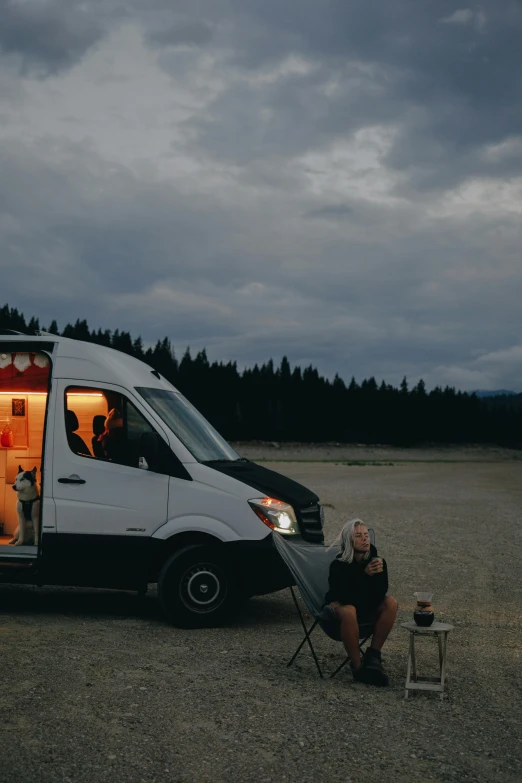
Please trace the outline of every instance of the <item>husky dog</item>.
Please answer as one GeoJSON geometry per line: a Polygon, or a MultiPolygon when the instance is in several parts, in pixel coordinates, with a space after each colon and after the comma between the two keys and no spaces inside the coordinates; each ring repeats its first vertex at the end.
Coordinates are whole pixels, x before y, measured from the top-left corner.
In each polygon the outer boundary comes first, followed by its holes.
{"type": "Polygon", "coordinates": [[[38,545],[39,537],[40,499],[38,485],[36,479],[37,469],[35,466],[32,471],[25,471],[19,465],[19,472],[12,487],[18,494],[17,511],[19,524],[9,544],[17,546],[22,545],[38,545]]]}

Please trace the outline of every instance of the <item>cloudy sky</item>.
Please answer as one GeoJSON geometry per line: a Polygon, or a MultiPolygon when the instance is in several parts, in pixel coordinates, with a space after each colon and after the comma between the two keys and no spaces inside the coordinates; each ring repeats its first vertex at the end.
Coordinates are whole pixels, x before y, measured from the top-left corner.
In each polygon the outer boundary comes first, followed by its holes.
{"type": "Polygon", "coordinates": [[[520,0],[205,0],[0,0],[0,262],[3,280],[1,299],[44,322],[86,318],[92,327],[123,328],[150,341],[169,334],[177,351],[206,346],[211,359],[237,359],[241,367],[287,354],[292,364],[313,364],[329,375],[383,378],[392,383],[423,376],[429,386],[449,383],[463,389],[504,387],[522,392],[522,6],[520,0]]]}

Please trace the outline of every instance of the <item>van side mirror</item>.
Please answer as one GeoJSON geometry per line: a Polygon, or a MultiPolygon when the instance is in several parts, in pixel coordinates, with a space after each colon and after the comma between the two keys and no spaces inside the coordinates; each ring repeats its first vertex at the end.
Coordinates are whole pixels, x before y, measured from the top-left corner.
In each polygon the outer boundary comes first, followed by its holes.
{"type": "Polygon", "coordinates": [[[152,468],[158,460],[160,445],[160,437],[155,433],[142,433],[140,437],[139,446],[139,458],[143,457],[145,460],[148,468],[152,468]]]}
{"type": "Polygon", "coordinates": [[[161,437],[156,433],[149,432],[142,433],[139,440],[138,467],[142,469],[160,473],[180,479],[192,481],[192,477],[184,466],[161,437]]]}

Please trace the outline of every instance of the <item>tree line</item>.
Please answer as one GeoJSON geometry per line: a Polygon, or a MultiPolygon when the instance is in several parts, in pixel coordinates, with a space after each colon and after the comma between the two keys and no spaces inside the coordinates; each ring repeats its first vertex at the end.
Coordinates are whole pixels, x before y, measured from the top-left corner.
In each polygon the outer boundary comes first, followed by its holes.
{"type": "Polygon", "coordinates": [[[27,319],[16,309],[6,305],[0,309],[0,329],[27,332],[43,330],[69,338],[87,341],[119,350],[147,363],[175,386],[196,406],[224,437],[230,440],[246,440],[390,444],[407,446],[422,443],[494,443],[514,447],[522,445],[522,394],[484,399],[448,386],[427,391],[423,379],[410,388],[405,377],[398,388],[372,377],[357,383],[354,377],[347,384],[337,373],[333,380],[322,377],[313,366],[292,368],[286,356],[277,367],[272,360],[240,371],[236,362],[209,362],[205,349],[193,355],[188,347],[178,360],[168,336],[145,348],[141,337],[132,338],[127,331],[90,330],[87,321],[79,319],[73,324],[68,323],[61,332],[55,319],[47,328],[41,327],[38,318],[27,319]]]}

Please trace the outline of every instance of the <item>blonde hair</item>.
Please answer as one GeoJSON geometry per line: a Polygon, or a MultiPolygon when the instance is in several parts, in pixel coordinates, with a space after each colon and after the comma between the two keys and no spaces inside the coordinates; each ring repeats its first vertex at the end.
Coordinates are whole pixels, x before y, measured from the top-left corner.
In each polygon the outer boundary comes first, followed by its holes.
{"type": "Polygon", "coordinates": [[[118,428],[123,427],[123,422],[121,414],[119,410],[115,408],[112,408],[105,420],[104,425],[107,431],[118,428]]]}
{"type": "Polygon", "coordinates": [[[355,518],[345,523],[335,543],[340,548],[340,560],[350,563],[353,561],[355,549],[354,548],[354,544],[355,528],[362,525],[366,527],[366,525],[360,518],[355,518]]]}

